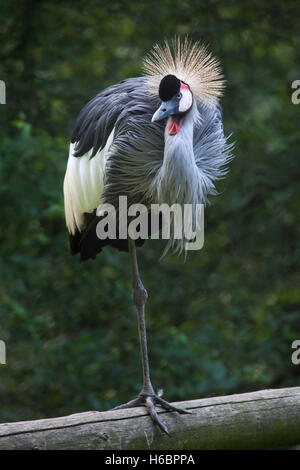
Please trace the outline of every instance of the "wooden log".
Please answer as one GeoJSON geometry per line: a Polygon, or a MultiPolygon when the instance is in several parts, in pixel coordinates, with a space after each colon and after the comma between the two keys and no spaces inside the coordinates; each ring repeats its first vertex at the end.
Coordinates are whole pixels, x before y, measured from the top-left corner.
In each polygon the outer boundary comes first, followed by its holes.
{"type": "Polygon", "coordinates": [[[130,409],[101,412],[95,411],[85,412],[64,417],[0,424],[0,450],[35,449],[75,449],[116,450],[164,450],[229,449],[267,449],[300,444],[300,387],[295,387],[216,397],[175,403],[175,405],[183,407],[194,413],[189,415],[181,415],[163,410],[159,410],[162,419],[169,429],[170,437],[162,433],[152,422],[145,409],[141,407],[130,409]]]}

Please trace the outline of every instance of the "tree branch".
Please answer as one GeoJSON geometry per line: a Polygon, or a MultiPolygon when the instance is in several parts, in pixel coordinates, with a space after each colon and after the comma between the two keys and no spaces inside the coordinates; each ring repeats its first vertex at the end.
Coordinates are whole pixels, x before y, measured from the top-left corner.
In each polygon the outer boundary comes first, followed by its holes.
{"type": "Polygon", "coordinates": [[[0,450],[11,449],[69,449],[128,450],[149,449],[157,450],[166,449],[187,450],[206,449],[264,449],[295,445],[300,443],[300,387],[266,390],[249,393],[181,402],[175,405],[191,410],[193,415],[180,415],[163,410],[159,411],[162,419],[169,429],[170,437],[166,436],[154,425],[143,407],[102,412],[92,411],[63,417],[22,422],[0,424],[0,450]]]}

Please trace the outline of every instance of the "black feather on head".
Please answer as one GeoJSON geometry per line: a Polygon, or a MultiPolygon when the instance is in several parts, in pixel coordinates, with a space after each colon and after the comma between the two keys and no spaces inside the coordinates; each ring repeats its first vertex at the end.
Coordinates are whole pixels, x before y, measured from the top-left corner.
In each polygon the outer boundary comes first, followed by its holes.
{"type": "Polygon", "coordinates": [[[164,77],[161,81],[159,87],[159,96],[162,101],[168,101],[180,91],[180,80],[174,75],[169,74],[164,77]]]}

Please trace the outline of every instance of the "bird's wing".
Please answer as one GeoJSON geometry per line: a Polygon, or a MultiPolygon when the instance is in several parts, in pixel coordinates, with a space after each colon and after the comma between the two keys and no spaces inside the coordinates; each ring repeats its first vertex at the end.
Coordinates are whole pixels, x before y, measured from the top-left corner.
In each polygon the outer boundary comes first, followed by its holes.
{"type": "Polygon", "coordinates": [[[71,137],[71,142],[76,144],[76,148],[74,156],[78,157],[83,155],[91,149],[92,149],[91,157],[95,156],[98,151],[103,149],[108,138],[115,126],[130,109],[132,107],[136,106],[138,91],[143,88],[145,79],[142,77],[137,77],[124,80],[117,84],[111,86],[101,92],[89,102],[81,111],[76,122],[74,130],[71,137]]]}
{"type": "Polygon", "coordinates": [[[85,223],[85,213],[90,213],[99,206],[101,197],[104,187],[104,170],[110,147],[114,139],[115,130],[133,107],[137,105],[137,90],[143,89],[144,78],[130,78],[104,90],[94,98],[83,108],[78,117],[72,134],[67,168],[64,183],[64,194],[66,221],[68,229],[71,235],[75,234],[77,230],[81,231],[85,223]]]}
{"type": "Polygon", "coordinates": [[[92,212],[100,203],[100,198],[104,188],[104,173],[105,165],[109,149],[113,140],[114,131],[112,131],[109,136],[103,149],[98,151],[93,158],[91,157],[93,150],[91,149],[78,158],[74,156],[76,149],[76,144],[71,143],[70,146],[68,162],[64,182],[64,198],[66,222],[70,234],[74,235],[77,230],[81,231],[85,222],[85,218],[84,214],[92,212]]]}
{"type": "Polygon", "coordinates": [[[202,102],[197,102],[197,105],[200,118],[194,130],[194,152],[196,163],[206,180],[208,194],[215,194],[214,182],[224,176],[227,172],[227,164],[233,159],[231,152],[233,144],[228,144],[227,139],[224,135],[222,116],[222,107],[218,104],[206,104],[202,102]]]}

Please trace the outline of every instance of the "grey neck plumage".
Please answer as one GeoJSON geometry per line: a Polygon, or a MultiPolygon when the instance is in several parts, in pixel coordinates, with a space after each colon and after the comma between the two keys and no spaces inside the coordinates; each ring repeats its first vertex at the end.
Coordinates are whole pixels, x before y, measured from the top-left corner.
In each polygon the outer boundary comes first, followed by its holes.
{"type": "MultiPolygon", "coordinates": [[[[153,182],[153,195],[157,204],[168,204],[169,207],[176,203],[181,206],[183,215],[185,204],[190,204],[193,209],[193,220],[190,227],[193,231],[195,227],[195,216],[196,204],[201,204],[205,202],[207,191],[205,179],[203,174],[196,164],[193,146],[194,128],[200,119],[196,103],[194,102],[191,109],[185,117],[182,124],[181,128],[177,134],[173,135],[168,134],[168,120],[165,130],[165,141],[163,162],[153,182]]],[[[166,247],[164,254],[172,246],[176,244],[179,251],[183,250],[185,245],[185,238],[175,240],[173,229],[171,225],[171,237],[166,247]]],[[[174,222],[173,214],[170,219],[174,222]]]]}
{"type": "Polygon", "coordinates": [[[197,107],[195,101],[191,109],[184,118],[181,128],[176,135],[168,135],[168,120],[165,130],[165,137],[164,156],[162,165],[154,181],[154,186],[156,195],[157,203],[165,203],[171,205],[175,203],[184,204],[194,204],[203,202],[203,194],[201,174],[196,164],[193,147],[193,140],[194,126],[199,118],[197,107]]]}

